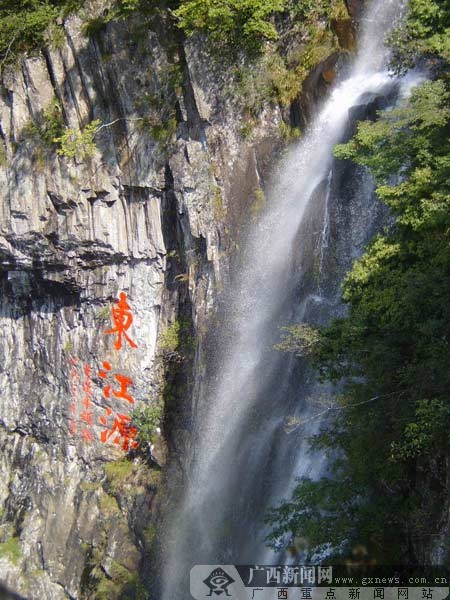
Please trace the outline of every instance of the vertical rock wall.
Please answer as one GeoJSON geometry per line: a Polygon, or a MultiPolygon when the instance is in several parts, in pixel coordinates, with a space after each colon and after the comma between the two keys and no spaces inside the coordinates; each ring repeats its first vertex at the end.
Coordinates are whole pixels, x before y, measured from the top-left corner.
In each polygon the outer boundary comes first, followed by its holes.
{"type": "MultiPolygon", "coordinates": [[[[140,561],[147,561],[154,534],[152,515],[159,472],[157,466],[121,461],[125,453],[112,439],[100,442],[106,403],[100,371],[104,360],[111,362],[111,373],[120,373],[132,380],[135,405],[157,403],[164,373],[157,341],[179,314],[187,315],[192,330],[202,337],[219,288],[226,283],[228,257],[235,241],[224,217],[241,222],[279,138],[280,110],[276,107],[264,109],[250,144],[240,134],[244,118],[233,91],[233,78],[192,43],[170,43],[165,22],[143,27],[138,18],[112,23],[92,39],[83,36],[81,19],[73,17],[64,22],[64,39],[58,48],[25,59],[4,71],[0,89],[0,131],[3,161],[0,170],[0,387],[2,394],[0,437],[2,476],[0,483],[0,580],[11,590],[31,599],[135,597],[141,587],[135,573],[140,561]],[[68,127],[79,129],[98,118],[103,126],[95,136],[97,149],[92,159],[61,157],[42,135],[52,112],[68,127]],[[104,333],[111,328],[111,309],[121,291],[126,293],[135,320],[128,332],[137,349],[125,341],[120,352],[114,348],[115,336],[104,333]],[[77,406],[77,432],[71,431],[75,373],[78,369],[78,394],[83,395],[84,367],[92,368],[90,397],[93,423],[82,422],[80,396],[77,406]],[[88,425],[93,439],[83,439],[82,429],[88,425]]],[[[121,398],[107,400],[113,411],[129,413],[132,406],[121,398]]],[[[189,426],[172,418],[170,440],[184,435],[189,426]]]]}

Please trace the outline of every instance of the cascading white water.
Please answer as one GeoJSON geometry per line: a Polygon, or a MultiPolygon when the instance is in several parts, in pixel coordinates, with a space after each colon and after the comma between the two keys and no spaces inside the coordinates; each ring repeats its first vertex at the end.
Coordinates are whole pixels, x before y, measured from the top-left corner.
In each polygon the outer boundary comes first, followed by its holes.
{"type": "MultiPolygon", "coordinates": [[[[269,563],[272,557],[263,543],[264,536],[261,518],[267,508],[290,493],[296,476],[320,472],[320,461],[313,464],[307,454],[306,434],[311,435],[319,423],[314,419],[303,434],[287,435],[283,424],[287,415],[309,412],[304,402],[305,389],[297,389],[292,376],[292,360],[272,350],[281,326],[295,314],[298,301],[294,291],[297,284],[292,257],[301,227],[305,212],[321,185],[325,186],[326,206],[330,192],[334,145],[342,139],[349,122],[349,110],[360,102],[363,97],[382,95],[396,85],[386,68],[387,52],[383,42],[386,33],[395,23],[401,8],[400,0],[374,0],[364,19],[359,51],[348,77],[336,86],[300,142],[296,145],[280,165],[268,194],[268,208],[249,237],[242,259],[242,265],[227,296],[229,309],[218,333],[218,341],[222,346],[215,370],[207,375],[208,381],[196,403],[194,441],[186,488],[166,540],[166,555],[163,561],[163,600],[189,598],[188,575],[193,564],[238,563],[269,563]]],[[[320,270],[328,232],[328,214],[326,209],[321,231],[320,270]]],[[[406,88],[412,84],[406,79],[399,83],[406,88]]],[[[302,311],[307,311],[305,300],[302,311]]],[[[304,247],[303,252],[313,251],[304,247]]]]}

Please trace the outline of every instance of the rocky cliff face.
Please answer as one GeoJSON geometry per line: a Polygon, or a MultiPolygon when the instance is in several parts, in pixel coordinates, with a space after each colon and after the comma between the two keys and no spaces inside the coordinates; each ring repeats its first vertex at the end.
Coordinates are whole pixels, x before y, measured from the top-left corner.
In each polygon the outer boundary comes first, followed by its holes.
{"type": "MultiPolygon", "coordinates": [[[[0,578],[9,589],[29,599],[95,598],[137,597],[141,584],[134,575],[141,560],[147,560],[154,527],[152,520],[159,469],[157,462],[163,464],[164,441],[153,448],[153,467],[139,460],[123,462],[123,430],[114,426],[114,414],[128,415],[133,407],[123,396],[116,373],[132,381],[125,389],[138,406],[158,403],[166,372],[157,342],[180,315],[188,320],[190,330],[202,334],[217,291],[226,279],[228,255],[236,242],[225,218],[237,222],[253,201],[274,146],[279,145],[281,114],[278,106],[266,107],[253,131],[251,143],[241,135],[244,116],[233,92],[233,78],[211,61],[198,44],[169,42],[164,22],[155,21],[152,29],[143,28],[138,19],[112,23],[90,40],[81,33],[81,19],[73,17],[64,22],[64,37],[56,48],[22,61],[2,73],[0,107],[2,158],[0,194],[1,334],[0,386],[2,391],[0,431],[2,474],[0,485],[0,578]],[[42,134],[48,124],[50,110],[69,127],[78,129],[98,118],[104,126],[95,136],[97,151],[89,161],[59,156],[42,134]],[[134,320],[127,332],[136,349],[124,337],[121,350],[115,349],[111,308],[124,291],[134,320]],[[104,396],[107,381],[118,395],[104,396]]],[[[172,419],[171,441],[182,435],[186,422],[172,419]]]]}
{"type": "MultiPolygon", "coordinates": [[[[247,116],[231,66],[226,68],[206,52],[204,43],[182,41],[161,16],[143,24],[139,17],[110,23],[90,39],[83,34],[80,17],[65,20],[59,46],[25,59],[3,70],[0,92],[0,232],[1,338],[0,385],[2,392],[0,427],[2,478],[0,484],[0,579],[8,589],[30,599],[138,597],[148,582],[154,533],[155,498],[168,445],[172,457],[170,475],[178,478],[179,452],[188,446],[189,400],[178,406],[179,387],[189,399],[191,364],[201,369],[203,344],[219,291],[227,284],[229,265],[246,223],[257,213],[266,174],[283,143],[280,127],[287,112],[275,104],[266,104],[249,132],[247,116]],[[151,460],[121,461],[133,440],[127,419],[134,406],[156,406],[163,398],[167,404],[162,436],[151,450],[151,460]],[[94,156],[59,156],[48,133],[58,122],[76,131],[97,119],[96,148],[94,156]],[[134,320],[119,350],[114,344],[118,337],[112,313],[122,292],[134,320]],[[167,335],[180,322],[193,340],[189,360],[169,346],[167,335]],[[136,576],[140,564],[146,565],[142,579],[136,576]]],[[[310,98],[333,79],[319,74],[334,68],[338,54],[317,68],[309,83],[310,98]]],[[[290,110],[294,125],[301,119],[298,113],[299,101],[290,110]]]]}

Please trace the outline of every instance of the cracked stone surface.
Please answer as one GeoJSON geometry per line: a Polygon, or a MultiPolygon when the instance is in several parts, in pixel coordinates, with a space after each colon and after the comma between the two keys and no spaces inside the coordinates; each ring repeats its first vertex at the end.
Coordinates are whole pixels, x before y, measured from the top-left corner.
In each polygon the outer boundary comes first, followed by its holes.
{"type": "MultiPolygon", "coordinates": [[[[65,39],[61,47],[23,60],[3,73],[0,91],[0,137],[7,157],[0,169],[0,387],[2,394],[0,433],[2,476],[0,483],[0,579],[10,590],[32,600],[88,597],[83,575],[96,556],[104,577],[110,577],[116,562],[132,572],[145,557],[144,531],[151,519],[155,493],[151,472],[134,473],[135,491],[121,496],[105,473],[105,466],[124,455],[116,445],[99,441],[105,404],[98,372],[104,360],[133,381],[132,393],[137,405],[155,402],[161,386],[157,339],[182,309],[189,312],[195,331],[202,333],[214,308],[217,289],[226,284],[229,258],[234,242],[232,225],[246,213],[275,148],[279,148],[281,111],[275,106],[265,108],[249,142],[239,134],[246,117],[233,95],[230,74],[213,64],[201,44],[191,41],[180,45],[175,53],[165,45],[164,23],[136,37],[137,19],[110,23],[98,37],[89,40],[81,33],[82,21],[75,15],[64,22],[65,39]],[[96,118],[107,125],[96,134],[97,150],[92,160],[67,159],[30,136],[30,122],[40,123],[56,97],[66,127],[81,128],[96,118]],[[92,367],[93,441],[89,443],[79,434],[70,431],[73,398],[71,362],[92,367]],[[120,292],[125,291],[135,319],[129,332],[138,347],[114,350],[114,336],[104,333],[111,326],[110,311],[120,292]],[[152,124],[167,124],[169,103],[176,107],[177,126],[168,150],[156,139],[152,124]],[[175,64],[181,73],[181,84],[171,91],[168,81],[175,64]],[[14,558],[4,547],[14,539],[20,554],[14,558]]],[[[111,400],[112,409],[130,411],[121,400],[111,400]]]]}

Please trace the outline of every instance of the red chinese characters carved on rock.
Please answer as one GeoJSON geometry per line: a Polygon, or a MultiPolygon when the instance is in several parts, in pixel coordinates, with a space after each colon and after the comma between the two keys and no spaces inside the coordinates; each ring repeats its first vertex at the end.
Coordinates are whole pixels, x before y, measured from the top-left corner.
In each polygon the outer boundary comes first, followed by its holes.
{"type": "MultiPolygon", "coordinates": [[[[127,451],[131,448],[136,448],[138,444],[134,439],[137,434],[136,428],[130,425],[131,418],[128,415],[117,413],[114,419],[114,423],[112,429],[106,429],[101,432],[100,437],[102,443],[106,443],[112,435],[114,437],[113,442],[116,444],[120,444],[123,450],[127,451]]],[[[101,417],[100,420],[104,419],[106,423],[107,420],[101,417]]]]}
{"type": "Polygon", "coordinates": [[[84,394],[83,403],[84,410],[80,413],[80,418],[85,424],[82,430],[82,437],[87,441],[93,441],[92,422],[92,418],[93,414],[92,409],[92,389],[91,380],[92,370],[90,366],[85,364],[83,368],[84,375],[83,386],[83,390],[84,394]]]}
{"type": "MultiPolygon", "coordinates": [[[[114,421],[111,429],[106,428],[101,432],[100,437],[101,442],[105,443],[114,435],[114,444],[121,444],[122,449],[126,451],[131,447],[134,448],[139,444],[133,440],[136,436],[137,432],[136,428],[130,425],[130,417],[121,413],[117,413],[114,418],[114,421]]],[[[114,397],[125,400],[132,404],[134,403],[134,398],[128,393],[128,387],[133,384],[132,379],[120,374],[115,374],[114,379],[120,383],[120,389],[112,389],[108,382],[103,389],[103,396],[108,402],[111,398],[111,392],[114,397]]],[[[107,361],[103,361],[102,365],[103,369],[99,371],[98,375],[102,379],[106,381],[108,376],[108,372],[112,369],[111,364],[107,361]]],[[[108,422],[108,417],[112,416],[112,409],[106,405],[105,408],[106,416],[100,416],[100,423],[106,427],[108,422]]]]}
{"type": "Polygon", "coordinates": [[[130,327],[133,322],[133,317],[130,306],[127,302],[127,296],[125,292],[121,292],[118,300],[114,305],[112,309],[112,316],[114,327],[104,332],[107,334],[112,334],[117,333],[117,338],[114,344],[115,348],[119,351],[122,347],[122,338],[123,336],[132,348],[137,348],[137,345],[131,339],[126,332],[130,327]]]}
{"type": "MultiPolygon", "coordinates": [[[[106,427],[100,434],[101,443],[105,443],[112,437],[114,444],[119,444],[124,451],[137,447],[137,443],[135,439],[137,432],[136,428],[131,425],[131,418],[127,415],[120,413],[115,414],[113,423],[111,428],[107,427],[108,419],[112,414],[112,410],[109,406],[105,406],[106,416],[100,417],[100,423],[106,427]]],[[[131,348],[137,348],[137,344],[130,338],[127,332],[133,322],[133,317],[130,306],[127,301],[127,296],[125,292],[121,292],[118,300],[114,305],[112,309],[113,328],[106,331],[105,335],[118,334],[114,345],[117,351],[122,349],[122,338],[126,340],[131,348]]],[[[133,385],[133,381],[125,375],[118,373],[114,374],[114,379],[119,385],[113,389],[110,383],[107,382],[108,374],[112,368],[111,363],[107,361],[103,361],[102,368],[98,373],[99,377],[105,381],[105,386],[103,389],[103,395],[106,401],[110,401],[112,393],[112,397],[134,404],[134,399],[130,393],[128,388],[133,385]]]]}
{"type": "MultiPolygon", "coordinates": [[[[70,361],[71,394],[72,398],[71,406],[70,431],[73,435],[77,433],[77,407],[80,403],[81,397],[83,408],[79,415],[79,421],[81,425],[81,437],[88,442],[92,442],[94,438],[93,431],[93,410],[92,369],[88,364],[83,364],[83,378],[81,378],[81,369],[77,359],[71,356],[70,361]]],[[[99,422],[104,428],[99,434],[100,441],[104,444],[111,440],[125,451],[138,446],[136,441],[137,429],[131,425],[131,416],[118,412],[114,415],[112,409],[107,403],[104,407],[105,414],[99,417],[99,422]],[[113,420],[112,424],[107,424],[113,420]]],[[[119,373],[112,374],[112,364],[105,359],[97,375],[104,381],[103,394],[104,400],[108,403],[113,399],[118,399],[133,405],[135,401],[129,389],[133,384],[132,378],[119,373]]],[[[121,350],[123,340],[127,341],[130,348],[135,349],[137,345],[127,333],[133,322],[133,317],[126,293],[121,292],[117,301],[112,308],[113,327],[105,332],[106,335],[117,334],[114,346],[116,350],[121,350]]]]}
{"type": "MultiPolygon", "coordinates": [[[[128,392],[128,387],[133,385],[133,381],[128,377],[124,375],[119,374],[115,374],[114,378],[120,385],[120,389],[116,390],[112,390],[110,384],[106,384],[103,390],[103,394],[106,399],[110,399],[112,391],[113,396],[117,398],[126,400],[132,404],[134,403],[134,399],[128,392]]],[[[108,373],[111,369],[111,364],[107,361],[103,361],[102,365],[103,369],[98,373],[99,377],[105,380],[107,379],[108,373]]]]}
{"type": "MultiPolygon", "coordinates": [[[[91,380],[92,370],[90,366],[86,364],[83,367],[83,380],[82,384],[83,398],[82,402],[83,408],[79,416],[81,424],[81,435],[84,440],[89,441],[93,441],[92,420],[93,416],[92,407],[92,387],[91,380]]],[[[71,411],[70,430],[73,435],[77,432],[76,413],[80,398],[80,387],[81,377],[77,359],[70,357],[71,370],[70,374],[71,378],[71,396],[72,394],[71,411]]]]}
{"type": "Polygon", "coordinates": [[[71,390],[71,397],[72,399],[70,407],[71,418],[70,419],[70,432],[74,435],[77,431],[76,418],[76,414],[77,402],[79,398],[78,394],[80,375],[77,366],[77,361],[74,357],[70,357],[69,362],[71,366],[70,374],[71,384],[70,388],[71,390]]]}

